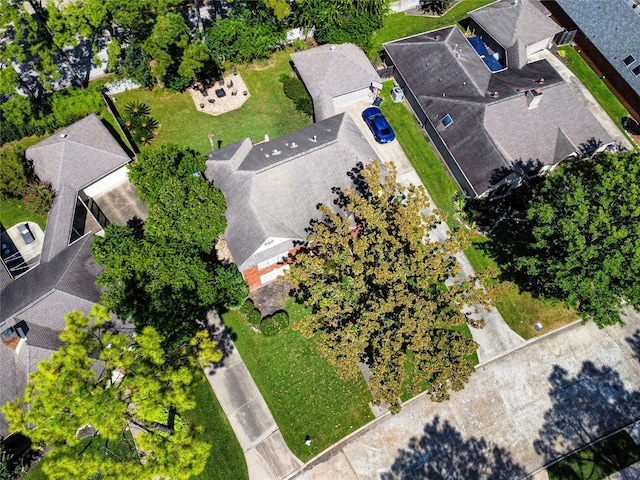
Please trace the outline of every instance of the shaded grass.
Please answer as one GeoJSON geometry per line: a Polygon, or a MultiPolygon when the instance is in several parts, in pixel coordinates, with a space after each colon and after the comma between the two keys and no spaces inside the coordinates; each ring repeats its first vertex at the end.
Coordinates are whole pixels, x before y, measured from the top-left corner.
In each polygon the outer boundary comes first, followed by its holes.
{"type": "Polygon", "coordinates": [[[448,225],[453,228],[460,224],[453,214],[451,199],[452,195],[457,191],[458,187],[436,155],[424,135],[416,119],[403,102],[395,103],[391,100],[390,93],[393,87],[393,81],[384,82],[382,95],[385,99],[380,106],[393,128],[397,139],[432,198],[435,205],[440,211],[446,213],[448,225]]]}
{"type": "Polygon", "coordinates": [[[384,19],[383,27],[377,31],[374,37],[372,49],[368,52],[369,58],[373,59],[377,57],[383,49],[382,44],[394,40],[424,32],[433,30],[455,24],[467,17],[468,12],[475,9],[493,2],[494,0],[462,0],[453,7],[444,15],[440,17],[421,16],[408,15],[405,13],[397,13],[389,15],[384,19]]]}
{"type": "Polygon", "coordinates": [[[248,137],[254,143],[264,140],[264,135],[268,133],[271,138],[276,138],[310,124],[312,119],[296,111],[292,101],[285,96],[279,78],[282,73],[291,74],[292,70],[289,61],[290,49],[284,49],[275,53],[269,63],[265,65],[238,66],[237,69],[246,84],[251,96],[240,108],[218,116],[213,116],[199,111],[188,91],[177,93],[162,89],[150,91],[141,89],[124,92],[115,96],[117,108],[122,109],[129,101],[138,101],[147,104],[151,109],[151,114],[162,126],[156,131],[157,136],[149,146],[142,146],[141,149],[154,148],[169,142],[193,149],[201,153],[208,153],[211,149],[208,134],[214,134],[216,143],[221,140],[223,147],[248,137]]]}
{"type": "MultiPolygon", "coordinates": [[[[495,279],[487,279],[484,284],[490,289],[495,288],[496,292],[495,306],[511,329],[526,340],[543,334],[579,319],[577,312],[573,309],[565,307],[562,303],[553,300],[537,298],[527,291],[523,291],[514,283],[510,281],[499,281],[495,279]],[[532,326],[537,323],[541,323],[544,327],[537,332],[532,326]]],[[[500,265],[490,252],[493,240],[489,237],[473,236],[472,245],[464,252],[476,272],[484,273],[491,269],[500,274],[501,270],[500,265]]],[[[501,230],[497,229],[498,234],[510,234],[510,229],[501,230]]]]}
{"type": "Polygon", "coordinates": [[[636,462],[640,461],[640,448],[626,431],[622,431],[616,434],[573,454],[548,468],[549,480],[600,480],[636,462]]]}
{"type": "Polygon", "coordinates": [[[577,76],[591,93],[610,118],[614,121],[620,130],[624,133],[622,125],[622,119],[630,114],[628,112],[606,85],[579,54],[574,47],[568,46],[558,48],[559,55],[569,60],[568,69],[577,76]]]}
{"type": "Polygon", "coordinates": [[[7,199],[5,200],[0,200],[0,222],[5,228],[9,228],[18,223],[29,221],[37,223],[44,232],[46,225],[47,216],[38,215],[27,212],[21,199],[7,199]]]}
{"type": "MultiPolygon", "coordinates": [[[[306,339],[289,327],[273,337],[267,337],[251,329],[239,311],[232,309],[221,316],[227,328],[238,337],[234,342],[274,417],[287,444],[294,454],[303,461],[308,460],[371,420],[373,416],[368,406],[371,396],[364,379],[360,377],[358,381],[344,381],[339,378],[334,368],[323,359],[316,347],[317,342],[313,339],[306,339]],[[313,441],[309,447],[305,445],[306,434],[313,441]]],[[[290,297],[285,304],[292,324],[308,313],[290,297]]]]}
{"type": "Polygon", "coordinates": [[[202,426],[205,430],[199,434],[199,439],[213,445],[204,470],[200,475],[191,477],[197,480],[223,480],[232,479],[236,480],[248,479],[248,471],[243,451],[217,399],[203,373],[199,372],[199,383],[194,390],[195,399],[197,404],[196,408],[183,414],[184,418],[193,426],[202,426]]]}

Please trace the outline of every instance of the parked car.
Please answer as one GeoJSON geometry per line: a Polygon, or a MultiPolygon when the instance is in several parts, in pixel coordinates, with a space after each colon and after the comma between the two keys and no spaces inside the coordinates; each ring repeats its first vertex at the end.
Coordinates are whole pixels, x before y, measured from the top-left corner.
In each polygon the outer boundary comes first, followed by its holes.
{"type": "Polygon", "coordinates": [[[379,108],[374,106],[375,107],[370,107],[364,110],[362,114],[363,118],[369,127],[378,143],[389,143],[395,139],[395,133],[379,108]]]}
{"type": "Polygon", "coordinates": [[[35,239],[27,224],[26,223],[19,226],[18,225],[18,230],[20,233],[26,245],[30,244],[35,241],[35,239]]]}

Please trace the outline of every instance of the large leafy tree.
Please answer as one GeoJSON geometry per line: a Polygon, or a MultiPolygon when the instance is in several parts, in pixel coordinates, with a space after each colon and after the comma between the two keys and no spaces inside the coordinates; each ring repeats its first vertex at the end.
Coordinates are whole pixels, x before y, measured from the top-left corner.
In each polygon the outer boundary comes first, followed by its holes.
{"type": "Polygon", "coordinates": [[[226,224],[224,217],[225,203],[221,192],[213,187],[200,173],[204,171],[204,157],[190,150],[168,144],[157,149],[144,151],[131,168],[130,177],[142,200],[147,203],[149,212],[146,222],[131,222],[128,226],[110,225],[106,228],[104,237],[95,237],[92,249],[96,262],[107,267],[97,281],[103,288],[103,303],[122,318],[130,318],[139,330],[151,324],[163,335],[168,345],[180,344],[190,338],[200,328],[208,309],[215,305],[232,306],[243,302],[249,292],[236,266],[218,263],[214,248],[217,239],[224,231],[226,224]]]}
{"type": "Polygon", "coordinates": [[[151,327],[145,328],[134,337],[113,331],[109,322],[109,315],[104,307],[95,306],[90,316],[75,311],[66,315],[66,329],[59,335],[64,345],[48,360],[40,363],[37,371],[31,374],[24,396],[3,406],[2,410],[10,424],[11,431],[25,433],[36,445],[53,447],[43,465],[44,472],[52,479],[81,478],[161,478],[186,479],[202,471],[211,446],[198,439],[195,430],[180,418],[180,413],[196,407],[191,391],[196,378],[194,372],[202,362],[219,361],[221,356],[205,330],[179,348],[169,351],[163,350],[161,336],[151,327]],[[133,426],[138,431],[133,442],[127,432],[133,426]]]}
{"type": "Polygon", "coordinates": [[[472,355],[478,346],[460,332],[466,322],[481,327],[483,322],[471,320],[470,305],[488,304],[487,296],[474,279],[456,280],[460,267],[454,256],[464,247],[455,234],[439,240],[429,238],[440,221],[434,213],[430,213],[427,193],[422,186],[405,188],[396,183],[395,167],[391,166],[384,175],[379,161],[351,172],[357,187],[340,192],[337,212],[325,204],[318,208],[323,218],[311,224],[307,247],[296,253],[290,276],[300,297],[312,313],[294,326],[306,337],[318,335],[321,353],[335,366],[343,378],[354,378],[360,375],[359,362],[367,362],[371,374],[369,382],[376,403],[385,402],[394,410],[399,409],[399,399],[405,390],[413,394],[426,387],[434,400],[447,400],[449,390],[461,390],[473,371],[472,355]]]}
{"type": "Polygon", "coordinates": [[[566,163],[547,176],[539,188],[533,189],[533,195],[528,205],[527,220],[523,227],[527,230],[525,247],[517,249],[514,264],[529,280],[533,290],[545,296],[562,299],[601,326],[614,324],[621,321],[619,307],[624,300],[636,308],[640,307],[640,152],[602,153],[590,158],[566,163]]]}

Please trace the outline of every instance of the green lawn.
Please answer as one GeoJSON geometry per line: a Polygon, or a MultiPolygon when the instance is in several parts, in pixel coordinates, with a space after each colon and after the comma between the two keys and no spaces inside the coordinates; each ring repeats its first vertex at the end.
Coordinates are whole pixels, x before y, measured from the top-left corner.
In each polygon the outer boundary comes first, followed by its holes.
{"type": "Polygon", "coordinates": [[[626,431],[621,432],[605,439],[570,456],[548,468],[549,480],[600,480],[636,462],[640,461],[640,448],[626,431]]]}
{"type": "Polygon", "coordinates": [[[373,59],[377,58],[382,50],[382,44],[391,41],[424,32],[433,30],[455,24],[459,22],[466,17],[469,11],[476,9],[493,2],[494,0],[462,0],[441,17],[416,16],[408,15],[404,13],[397,13],[389,15],[384,19],[383,27],[377,31],[374,37],[372,49],[368,52],[369,58],[373,59]]]}
{"type": "Polygon", "coordinates": [[[25,211],[23,202],[19,199],[8,199],[4,200],[0,200],[0,222],[6,229],[18,223],[27,221],[31,221],[37,223],[41,227],[43,231],[45,230],[47,217],[33,214],[25,211]]]}
{"type": "MultiPolygon", "coordinates": [[[[308,460],[374,418],[367,404],[372,398],[363,377],[356,382],[343,382],[334,370],[321,356],[314,340],[305,339],[289,327],[273,337],[267,337],[251,329],[240,311],[231,310],[223,315],[223,322],[235,337],[235,344],[269,407],[287,444],[294,454],[303,461],[308,460]],[[305,445],[305,435],[310,435],[312,442],[310,446],[305,445]]],[[[307,312],[290,298],[285,306],[290,315],[290,325],[307,312]]]]}
{"type": "Polygon", "coordinates": [[[446,169],[440,161],[425,138],[417,121],[414,116],[408,109],[403,102],[393,103],[390,97],[390,93],[393,87],[393,81],[386,81],[381,95],[385,98],[380,107],[395,131],[397,140],[401,145],[438,209],[447,214],[447,222],[451,228],[458,225],[458,221],[454,216],[450,197],[459,189],[446,169]]]}
{"type": "Polygon", "coordinates": [[[577,76],[592,94],[605,111],[623,132],[622,119],[630,114],[627,111],[605,84],[599,77],[581,57],[574,47],[568,46],[558,48],[559,55],[569,60],[568,68],[577,76]]]}
{"type": "Polygon", "coordinates": [[[312,123],[312,119],[296,111],[292,101],[285,96],[279,78],[282,73],[293,73],[289,63],[291,50],[286,48],[275,53],[269,63],[265,65],[238,66],[237,69],[245,82],[251,95],[241,108],[218,116],[213,116],[199,111],[188,92],[177,93],[162,89],[148,90],[132,90],[116,95],[116,107],[121,108],[131,101],[140,101],[150,106],[152,115],[161,125],[157,132],[157,136],[147,148],[154,148],[164,143],[171,142],[205,153],[211,150],[208,134],[214,134],[216,142],[221,141],[224,146],[249,137],[255,143],[263,140],[266,133],[273,139],[312,123]]]}
{"type": "Polygon", "coordinates": [[[244,454],[226,417],[215,395],[203,374],[202,382],[195,389],[195,394],[197,406],[193,411],[186,412],[184,416],[190,424],[204,426],[204,430],[199,439],[206,441],[213,446],[204,471],[199,476],[191,477],[197,480],[225,480],[230,479],[239,480],[248,479],[248,473],[244,454]]]}

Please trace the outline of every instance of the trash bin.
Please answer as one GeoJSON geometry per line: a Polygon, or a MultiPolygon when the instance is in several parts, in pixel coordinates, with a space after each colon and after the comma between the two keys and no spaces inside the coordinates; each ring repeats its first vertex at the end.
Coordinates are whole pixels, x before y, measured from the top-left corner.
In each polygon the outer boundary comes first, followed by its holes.
{"type": "Polygon", "coordinates": [[[374,106],[378,106],[382,103],[383,99],[382,97],[376,97],[374,100],[373,104],[374,106]]]}

